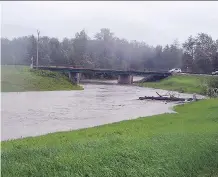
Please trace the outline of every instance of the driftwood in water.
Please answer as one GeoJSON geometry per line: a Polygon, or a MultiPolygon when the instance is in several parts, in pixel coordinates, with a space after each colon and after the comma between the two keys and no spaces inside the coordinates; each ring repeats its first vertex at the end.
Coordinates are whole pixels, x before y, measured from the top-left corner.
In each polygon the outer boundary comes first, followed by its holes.
{"type": "Polygon", "coordinates": [[[146,96],[144,97],[139,97],[139,100],[146,100],[144,99],[156,100],[171,101],[184,101],[187,100],[183,98],[171,97],[165,97],[161,96],[157,97],[152,96],[148,97],[150,96],[146,96]]]}
{"type": "Polygon", "coordinates": [[[159,97],[164,97],[158,93],[159,92],[156,92],[159,97]]]}
{"type": "Polygon", "coordinates": [[[156,92],[158,96],[157,97],[151,96],[149,96],[139,97],[139,100],[155,100],[170,101],[197,101],[196,95],[193,95],[193,98],[186,98],[188,99],[184,98],[180,98],[173,96],[175,95],[171,95],[167,97],[165,96],[167,95],[160,95],[160,94],[156,92]]]}

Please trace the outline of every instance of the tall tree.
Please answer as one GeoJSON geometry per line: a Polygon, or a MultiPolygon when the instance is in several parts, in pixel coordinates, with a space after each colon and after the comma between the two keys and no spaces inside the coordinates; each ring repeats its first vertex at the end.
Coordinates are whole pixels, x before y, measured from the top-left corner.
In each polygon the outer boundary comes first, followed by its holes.
{"type": "Polygon", "coordinates": [[[109,30],[111,29],[103,28],[99,31],[101,32],[96,33],[95,38],[98,42],[97,46],[98,45],[99,46],[98,51],[99,55],[99,59],[100,67],[103,68],[112,68],[113,62],[114,64],[113,57],[114,53],[112,52],[115,52],[114,47],[114,42],[113,33],[109,30]]]}
{"type": "Polygon", "coordinates": [[[75,34],[75,38],[73,43],[74,53],[74,62],[77,68],[78,67],[83,67],[85,64],[86,50],[88,38],[88,36],[85,31],[86,30],[84,30],[80,31],[81,32],[75,34]]]}
{"type": "MultiPolygon", "coordinates": [[[[77,33],[73,39],[66,38],[60,41],[56,38],[51,38],[46,36],[40,37],[39,44],[39,65],[73,65],[74,67],[93,68],[119,69],[126,70],[130,69],[135,70],[167,70],[176,67],[180,67],[184,70],[196,72],[210,72],[217,69],[218,65],[218,40],[214,41],[208,34],[202,33],[197,34],[195,37],[190,36],[181,47],[176,40],[171,44],[164,46],[159,45],[157,46],[148,46],[145,42],[133,41],[128,41],[125,39],[121,39],[115,36],[113,32],[106,28],[102,28],[95,36],[94,39],[90,39],[84,30],[77,33]]],[[[1,56],[2,64],[11,64],[30,65],[32,56],[35,64],[36,60],[36,38],[33,36],[26,36],[12,39],[12,41],[1,37],[1,44],[2,54],[1,56]]]]}

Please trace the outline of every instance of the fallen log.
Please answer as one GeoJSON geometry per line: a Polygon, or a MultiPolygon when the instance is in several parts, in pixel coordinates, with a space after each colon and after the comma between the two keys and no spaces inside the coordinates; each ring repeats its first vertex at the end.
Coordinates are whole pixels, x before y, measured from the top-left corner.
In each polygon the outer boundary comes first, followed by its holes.
{"type": "Polygon", "coordinates": [[[139,97],[139,100],[147,100],[145,99],[150,100],[155,100],[170,101],[187,101],[185,100],[189,101],[192,101],[194,99],[190,98],[186,99],[184,98],[170,97],[165,97],[161,96],[157,97],[151,96],[145,96],[143,97],[139,97]]]}
{"type": "Polygon", "coordinates": [[[193,98],[179,98],[174,96],[174,94],[166,93],[168,94],[162,95],[157,92],[155,93],[159,96],[153,97],[155,96],[149,96],[139,97],[139,100],[154,100],[169,101],[183,101],[181,102],[190,101],[197,101],[200,99],[197,99],[196,94],[193,94],[193,98]]]}

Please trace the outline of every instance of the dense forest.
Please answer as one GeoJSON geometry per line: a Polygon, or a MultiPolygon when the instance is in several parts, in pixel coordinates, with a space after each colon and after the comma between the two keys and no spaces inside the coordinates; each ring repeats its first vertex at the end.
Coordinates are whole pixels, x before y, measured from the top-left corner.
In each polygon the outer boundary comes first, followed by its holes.
{"type": "MultiPolygon", "coordinates": [[[[91,39],[84,30],[77,33],[73,39],[64,38],[61,42],[56,38],[52,38],[45,36],[41,36],[39,39],[39,65],[53,65],[51,66],[59,65],[64,66],[69,65],[74,67],[111,69],[134,70],[153,70],[162,71],[177,67],[181,68],[185,71],[199,73],[209,73],[215,70],[218,70],[218,40],[213,40],[211,36],[204,33],[200,33],[195,36],[190,36],[183,44],[179,44],[177,40],[176,40],[171,44],[164,46],[159,45],[155,46],[150,46],[144,42],[130,41],[116,37],[109,29],[103,28],[91,39]]],[[[30,65],[32,56],[34,64],[36,63],[36,53],[37,37],[33,36],[27,36],[16,38],[9,40],[6,38],[1,38],[1,61],[2,65],[30,65]]]]}

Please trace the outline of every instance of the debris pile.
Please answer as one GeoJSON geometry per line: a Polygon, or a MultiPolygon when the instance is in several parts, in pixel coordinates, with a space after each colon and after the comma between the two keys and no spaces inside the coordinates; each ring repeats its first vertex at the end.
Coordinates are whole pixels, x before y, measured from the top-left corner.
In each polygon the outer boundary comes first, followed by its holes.
{"type": "Polygon", "coordinates": [[[160,95],[160,94],[156,92],[158,96],[154,97],[156,96],[149,96],[139,97],[139,100],[154,100],[169,101],[184,101],[182,102],[190,101],[188,102],[192,101],[196,101],[198,100],[195,93],[194,95],[193,93],[193,97],[191,98],[184,98],[176,97],[175,94],[171,94],[169,93],[165,95],[160,95]]]}

